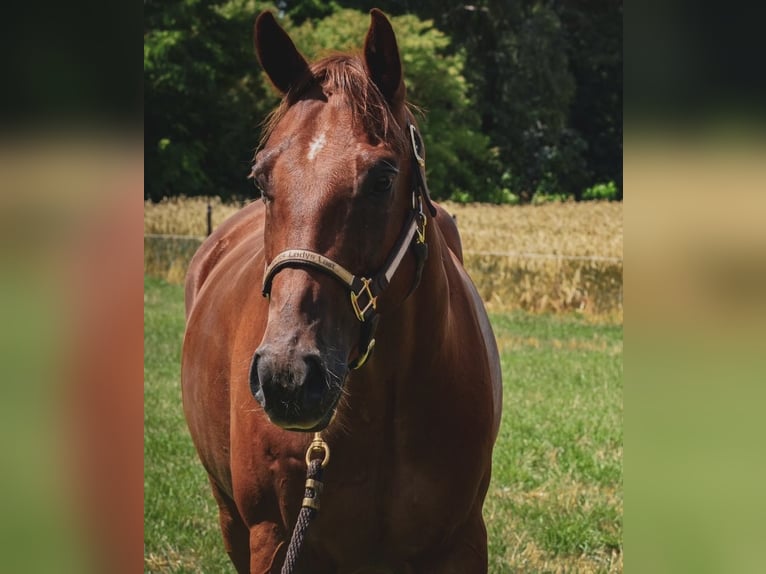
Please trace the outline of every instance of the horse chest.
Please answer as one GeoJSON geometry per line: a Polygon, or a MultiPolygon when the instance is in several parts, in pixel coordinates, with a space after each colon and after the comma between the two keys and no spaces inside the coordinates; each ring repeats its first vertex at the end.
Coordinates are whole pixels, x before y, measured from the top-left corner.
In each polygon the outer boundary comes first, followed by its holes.
{"type": "MultiPolygon", "coordinates": [[[[465,518],[475,503],[478,474],[451,470],[449,462],[441,467],[406,459],[393,460],[385,456],[366,458],[367,464],[359,464],[357,472],[344,474],[341,467],[327,473],[321,511],[313,534],[317,547],[321,548],[338,563],[362,564],[371,562],[392,567],[394,572],[401,572],[395,565],[407,563],[411,559],[437,547],[449,537],[465,518]]],[[[426,458],[422,453],[418,453],[421,460],[426,458]]]]}

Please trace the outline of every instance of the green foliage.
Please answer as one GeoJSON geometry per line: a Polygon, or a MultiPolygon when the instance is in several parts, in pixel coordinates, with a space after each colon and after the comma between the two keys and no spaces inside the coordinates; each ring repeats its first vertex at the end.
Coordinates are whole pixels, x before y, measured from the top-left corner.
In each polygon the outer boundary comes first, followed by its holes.
{"type": "Polygon", "coordinates": [[[455,199],[467,195],[473,201],[498,201],[502,196],[498,183],[500,166],[497,150],[491,148],[489,137],[481,132],[480,120],[471,97],[469,84],[464,76],[465,54],[461,51],[447,53],[451,41],[445,34],[434,27],[432,21],[422,21],[411,15],[405,15],[392,19],[398,34],[408,92],[408,99],[423,110],[424,114],[420,122],[426,144],[429,187],[435,199],[455,199]]]}
{"type": "Polygon", "coordinates": [[[252,50],[252,22],[261,9],[272,9],[306,55],[315,56],[328,50],[358,49],[369,24],[368,9],[375,5],[391,13],[402,55],[409,98],[426,112],[420,121],[428,153],[428,179],[435,198],[459,201],[530,202],[535,195],[584,198],[584,191],[603,181],[615,182],[617,199],[622,199],[622,3],[548,3],[537,0],[480,0],[470,3],[428,0],[412,4],[395,1],[302,0],[272,4],[255,0],[146,0],[144,46],[146,195],[155,200],[165,196],[218,194],[224,198],[252,196],[252,187],[245,177],[259,134],[259,124],[279,99],[260,71],[252,50]],[[408,5],[413,14],[403,14],[408,5]]]}
{"type": "Polygon", "coordinates": [[[573,198],[566,194],[561,194],[553,193],[545,191],[539,191],[535,193],[532,199],[531,204],[536,205],[541,205],[547,203],[564,202],[573,198]]]}
{"type": "Polygon", "coordinates": [[[456,0],[423,0],[416,3],[403,3],[397,0],[336,0],[342,4],[368,9],[374,5],[395,14],[407,8],[424,18],[433,18],[437,27],[452,37],[452,49],[465,51],[466,59],[465,73],[481,119],[482,131],[498,149],[503,168],[513,173],[511,189],[524,201],[530,201],[535,194],[562,194],[579,199],[584,189],[600,181],[615,181],[621,199],[622,171],[622,2],[544,2],[540,0],[476,0],[469,3],[456,0]]]}
{"type": "Polygon", "coordinates": [[[597,184],[585,190],[583,194],[582,198],[586,200],[616,200],[618,192],[615,182],[611,181],[610,182],[597,184]]]}
{"type": "MultiPolygon", "coordinates": [[[[169,4],[162,10],[151,2],[147,14],[144,56],[146,91],[146,194],[152,199],[182,194],[189,196],[217,194],[225,198],[248,196],[253,191],[244,176],[259,136],[257,125],[279,100],[252,56],[252,16],[268,5],[250,1],[198,2],[189,1],[169,4]]],[[[435,199],[505,202],[513,197],[508,190],[500,187],[499,149],[490,147],[489,137],[481,132],[479,117],[470,95],[470,87],[463,74],[466,56],[460,51],[449,54],[450,39],[429,22],[408,14],[393,19],[402,56],[409,99],[426,112],[420,121],[427,150],[429,184],[435,199]]],[[[340,10],[322,19],[306,19],[306,14],[332,9],[333,4],[295,3],[288,12],[305,21],[297,27],[289,18],[281,21],[305,55],[311,60],[330,51],[356,50],[361,46],[370,16],[354,10],[340,10]]]]}
{"type": "Polygon", "coordinates": [[[340,7],[333,1],[319,0],[303,0],[299,2],[289,2],[287,6],[287,15],[292,22],[296,24],[301,24],[308,19],[319,20],[330,15],[340,7]]]}
{"type": "Polygon", "coordinates": [[[560,20],[552,7],[535,4],[527,11],[507,21],[495,31],[497,35],[487,53],[474,53],[471,65],[475,75],[472,79],[484,89],[484,123],[501,152],[501,161],[510,166],[515,176],[514,187],[524,200],[531,200],[535,194],[572,194],[577,188],[577,180],[583,179],[581,174],[575,174],[582,164],[581,152],[585,146],[577,134],[567,128],[567,113],[575,91],[574,79],[569,71],[560,20]]]}
{"type": "Polygon", "coordinates": [[[577,87],[569,112],[569,124],[588,145],[582,154],[587,170],[587,180],[581,189],[602,181],[614,181],[617,188],[617,199],[622,199],[622,108],[622,1],[586,4],[562,3],[559,11],[564,30],[571,71],[577,87]]]}
{"type": "Polygon", "coordinates": [[[271,6],[262,2],[183,0],[169,2],[145,1],[144,70],[146,196],[154,200],[173,195],[219,195],[226,198],[251,194],[252,187],[245,179],[258,133],[258,124],[274,102],[257,74],[257,66],[252,51],[252,19],[255,11],[271,6]]]}

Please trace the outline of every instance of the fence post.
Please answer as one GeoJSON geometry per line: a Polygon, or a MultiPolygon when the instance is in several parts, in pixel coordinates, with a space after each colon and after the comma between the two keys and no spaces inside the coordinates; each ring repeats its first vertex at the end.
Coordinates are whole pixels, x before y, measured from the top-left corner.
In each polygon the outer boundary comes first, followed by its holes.
{"type": "Polygon", "coordinates": [[[207,235],[209,236],[212,232],[212,208],[210,202],[208,202],[207,207],[207,235]]]}

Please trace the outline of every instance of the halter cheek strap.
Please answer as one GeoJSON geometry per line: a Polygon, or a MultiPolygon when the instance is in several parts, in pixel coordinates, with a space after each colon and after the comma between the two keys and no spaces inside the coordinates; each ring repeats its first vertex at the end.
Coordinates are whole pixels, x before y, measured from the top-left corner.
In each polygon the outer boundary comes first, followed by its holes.
{"type": "Polygon", "coordinates": [[[382,269],[376,274],[370,277],[360,277],[353,274],[339,264],[320,254],[309,250],[299,249],[292,249],[284,251],[275,256],[264,272],[262,294],[269,297],[275,275],[281,270],[287,267],[308,267],[325,273],[344,284],[349,291],[351,304],[355,315],[362,324],[358,348],[360,355],[349,366],[353,369],[358,369],[366,362],[375,344],[374,334],[378,324],[377,301],[381,293],[386,289],[401,263],[407,251],[412,247],[416,260],[416,275],[409,293],[413,292],[419,283],[428,250],[425,238],[427,219],[423,211],[424,200],[431,214],[435,216],[435,208],[431,202],[425,184],[424,168],[425,164],[422,155],[422,142],[414,126],[408,122],[408,129],[412,146],[414,180],[412,193],[413,207],[404,225],[399,237],[382,269]]]}

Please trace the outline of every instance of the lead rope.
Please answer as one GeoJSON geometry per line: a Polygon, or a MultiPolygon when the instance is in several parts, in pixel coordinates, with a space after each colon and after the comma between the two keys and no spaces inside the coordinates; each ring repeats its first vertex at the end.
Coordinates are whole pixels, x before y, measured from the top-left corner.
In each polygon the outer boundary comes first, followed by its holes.
{"type": "Polygon", "coordinates": [[[330,459],[330,451],[329,446],[321,437],[320,433],[316,432],[306,452],[307,474],[304,497],[291,538],[283,566],[280,574],[293,574],[304,541],[306,533],[311,522],[317,515],[320,507],[320,498],[323,486],[322,478],[323,472],[330,459]],[[316,453],[320,453],[320,458],[311,458],[316,453]]]}

